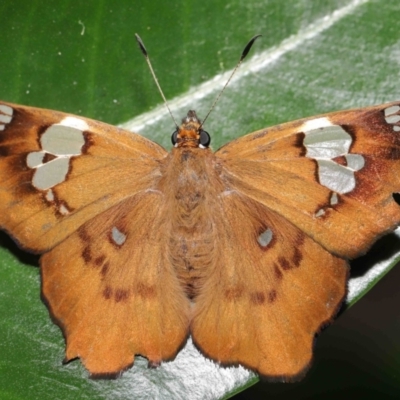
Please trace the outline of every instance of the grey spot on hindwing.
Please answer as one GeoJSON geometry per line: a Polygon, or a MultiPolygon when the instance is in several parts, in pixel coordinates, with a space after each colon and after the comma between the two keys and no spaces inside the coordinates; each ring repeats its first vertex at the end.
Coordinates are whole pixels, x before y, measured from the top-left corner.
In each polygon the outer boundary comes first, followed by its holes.
{"type": "Polygon", "coordinates": [[[125,243],[126,239],[126,235],[120,231],[117,227],[114,226],[111,231],[111,238],[114,243],[119,246],[121,246],[125,243]]]}
{"type": "Polygon", "coordinates": [[[265,247],[267,247],[270,243],[273,237],[273,233],[271,229],[268,228],[258,236],[257,240],[260,246],[265,247]]]}

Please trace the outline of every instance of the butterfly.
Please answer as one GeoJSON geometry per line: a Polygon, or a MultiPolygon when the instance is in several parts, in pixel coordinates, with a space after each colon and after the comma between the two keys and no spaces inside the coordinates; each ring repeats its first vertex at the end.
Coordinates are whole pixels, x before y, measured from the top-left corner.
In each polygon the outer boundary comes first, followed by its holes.
{"type": "Polygon", "coordinates": [[[116,377],[133,365],[136,354],[146,357],[153,368],[174,358],[190,336],[204,355],[223,365],[243,365],[271,380],[297,380],[310,368],[315,335],[334,318],[344,299],[349,272],[348,260],[365,253],[378,237],[394,229],[400,222],[400,210],[393,195],[400,191],[400,102],[327,114],[287,123],[248,134],[225,145],[215,152],[210,149],[210,136],[192,109],[172,135],[173,146],[170,152],[142,136],[90,119],[60,112],[0,102],[0,227],[11,235],[21,249],[41,255],[42,295],[54,320],[62,329],[66,342],[65,363],[79,357],[93,378],[116,377]]]}

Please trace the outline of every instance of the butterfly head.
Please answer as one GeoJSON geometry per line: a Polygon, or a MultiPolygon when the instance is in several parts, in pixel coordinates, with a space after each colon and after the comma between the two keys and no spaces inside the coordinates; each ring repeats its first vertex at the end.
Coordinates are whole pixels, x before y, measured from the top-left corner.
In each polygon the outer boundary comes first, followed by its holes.
{"type": "Polygon", "coordinates": [[[173,133],[171,138],[172,144],[176,147],[185,147],[200,148],[204,149],[209,147],[210,143],[210,137],[208,133],[202,129],[202,124],[193,110],[189,110],[186,117],[182,119],[182,123],[173,133]]]}

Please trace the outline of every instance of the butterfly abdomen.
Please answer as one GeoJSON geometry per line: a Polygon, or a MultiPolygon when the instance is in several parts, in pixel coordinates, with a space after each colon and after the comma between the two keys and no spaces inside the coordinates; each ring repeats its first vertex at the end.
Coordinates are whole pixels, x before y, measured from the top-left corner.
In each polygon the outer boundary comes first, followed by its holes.
{"type": "Polygon", "coordinates": [[[213,153],[209,149],[191,148],[177,148],[172,151],[171,155],[166,161],[164,178],[160,182],[161,190],[166,196],[165,209],[169,210],[168,235],[168,241],[169,257],[188,298],[194,299],[202,286],[207,269],[211,266],[216,258],[215,253],[216,234],[210,211],[215,206],[216,190],[221,190],[222,184],[212,165],[214,161],[213,153]]]}

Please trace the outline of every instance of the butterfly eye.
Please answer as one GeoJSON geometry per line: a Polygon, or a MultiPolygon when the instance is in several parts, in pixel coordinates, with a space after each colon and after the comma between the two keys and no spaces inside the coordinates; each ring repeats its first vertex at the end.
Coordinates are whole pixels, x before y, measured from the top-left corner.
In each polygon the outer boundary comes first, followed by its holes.
{"type": "Polygon", "coordinates": [[[210,136],[206,131],[202,130],[200,132],[200,146],[204,148],[207,148],[210,144],[211,140],[210,136]]]}
{"type": "Polygon", "coordinates": [[[177,140],[178,130],[175,130],[172,135],[171,137],[171,141],[173,145],[174,147],[175,145],[177,142],[177,140]]]}

